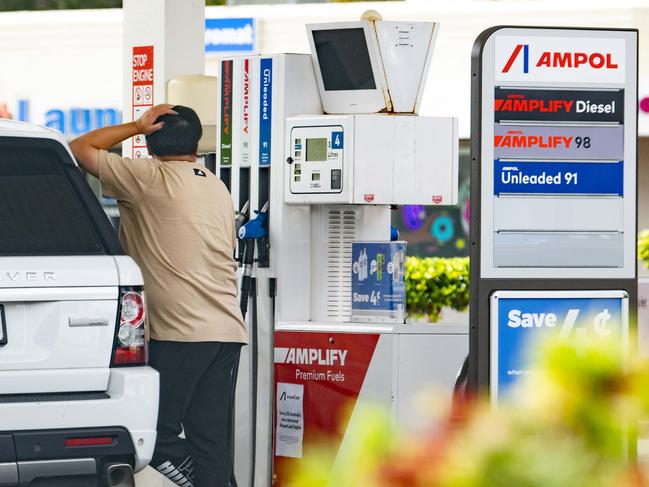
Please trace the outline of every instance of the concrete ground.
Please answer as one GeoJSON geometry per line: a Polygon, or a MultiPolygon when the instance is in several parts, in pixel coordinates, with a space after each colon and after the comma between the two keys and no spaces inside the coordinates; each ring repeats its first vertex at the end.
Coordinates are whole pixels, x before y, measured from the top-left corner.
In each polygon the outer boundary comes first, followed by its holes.
{"type": "Polygon", "coordinates": [[[136,483],[136,487],[173,487],[176,485],[170,481],[160,474],[154,469],[150,467],[148,467],[139,473],[135,475],[136,483]]]}

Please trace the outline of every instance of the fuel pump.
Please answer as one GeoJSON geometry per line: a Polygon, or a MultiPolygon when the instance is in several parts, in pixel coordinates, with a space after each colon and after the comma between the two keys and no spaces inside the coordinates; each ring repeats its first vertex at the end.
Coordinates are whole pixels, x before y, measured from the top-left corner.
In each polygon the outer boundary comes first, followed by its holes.
{"type": "MultiPolygon", "coordinates": [[[[457,119],[417,115],[439,26],[430,22],[383,22],[375,15],[364,21],[307,25],[311,54],[275,54],[223,59],[220,64],[216,172],[231,181],[235,206],[241,201],[240,192],[246,191],[252,218],[239,230],[244,246],[241,301],[251,332],[251,345],[241,363],[237,403],[237,478],[259,487],[282,482],[284,470],[300,459],[306,434],[322,430],[323,423],[344,430],[339,414],[352,398],[368,395],[401,412],[400,419],[408,416],[405,405],[413,394],[395,386],[417,370],[409,383],[435,382],[436,358],[453,353],[459,346],[445,342],[429,330],[372,316],[360,324],[352,318],[352,248],[355,241],[389,245],[395,237],[389,216],[395,204],[453,204],[457,199],[457,119]]],[[[402,254],[390,260],[388,253],[372,254],[369,246],[366,252],[367,281],[389,275],[405,261],[402,254]]],[[[463,345],[446,366],[450,384],[467,348],[463,345]]]]}

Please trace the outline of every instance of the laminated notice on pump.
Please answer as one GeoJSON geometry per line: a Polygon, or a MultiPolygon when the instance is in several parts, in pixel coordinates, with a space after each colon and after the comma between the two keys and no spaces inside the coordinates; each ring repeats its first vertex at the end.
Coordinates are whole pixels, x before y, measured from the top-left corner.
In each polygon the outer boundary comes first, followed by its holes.
{"type": "Polygon", "coordinates": [[[280,456],[296,458],[302,458],[303,454],[302,450],[304,433],[304,384],[281,383],[277,383],[276,400],[276,439],[275,452],[276,456],[280,456]]]}

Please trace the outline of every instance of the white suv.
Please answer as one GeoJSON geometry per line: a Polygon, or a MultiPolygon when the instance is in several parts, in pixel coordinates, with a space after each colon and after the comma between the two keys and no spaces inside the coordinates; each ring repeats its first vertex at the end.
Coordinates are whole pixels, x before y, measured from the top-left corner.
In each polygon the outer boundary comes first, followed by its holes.
{"type": "Polygon", "coordinates": [[[146,365],[147,356],[143,280],[138,266],[123,253],[109,220],[82,175],[60,133],[24,123],[0,120],[0,486],[27,486],[126,485],[119,477],[131,477],[130,469],[137,471],[149,464],[155,443],[159,390],[158,373],[146,365]]]}

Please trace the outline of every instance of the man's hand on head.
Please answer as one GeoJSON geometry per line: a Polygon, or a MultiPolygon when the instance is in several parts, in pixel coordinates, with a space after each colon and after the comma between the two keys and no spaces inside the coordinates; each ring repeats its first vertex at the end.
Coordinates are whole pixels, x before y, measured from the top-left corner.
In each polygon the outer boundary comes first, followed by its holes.
{"type": "Polygon", "coordinates": [[[173,115],[178,113],[173,110],[173,105],[169,104],[161,104],[154,106],[142,114],[139,119],[135,122],[140,134],[149,135],[163,128],[164,122],[157,122],[158,118],[164,115],[170,114],[173,115]]]}
{"type": "Polygon", "coordinates": [[[99,155],[99,150],[108,150],[123,141],[138,134],[148,135],[162,128],[163,122],[155,122],[160,116],[168,114],[177,114],[173,110],[173,105],[167,104],[159,104],[144,112],[137,121],[98,129],[87,133],[71,141],[70,148],[80,166],[93,175],[98,177],[99,155]]]}

